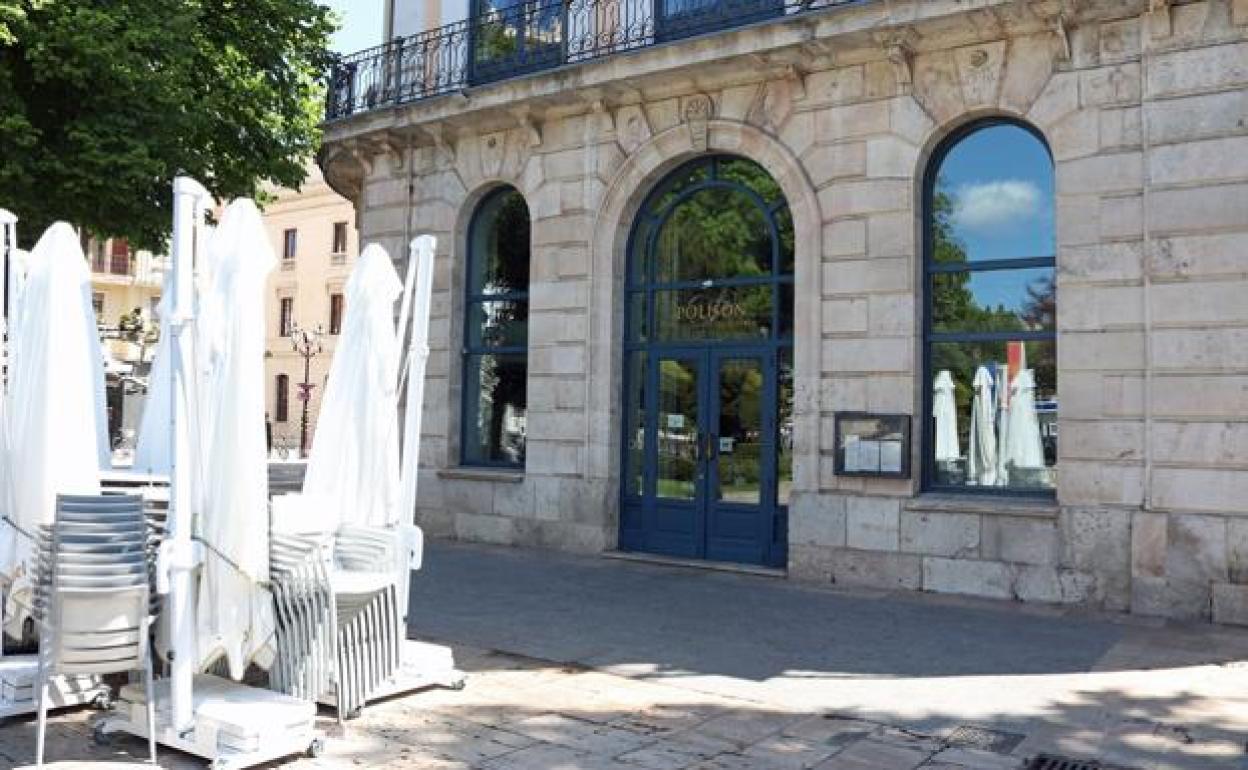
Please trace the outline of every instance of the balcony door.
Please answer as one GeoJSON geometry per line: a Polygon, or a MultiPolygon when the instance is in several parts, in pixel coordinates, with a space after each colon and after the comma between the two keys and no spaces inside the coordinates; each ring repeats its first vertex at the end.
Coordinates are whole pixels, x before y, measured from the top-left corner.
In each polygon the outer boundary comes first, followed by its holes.
{"type": "Polygon", "coordinates": [[[473,0],[469,37],[470,57],[468,71],[469,84],[482,84],[557,66],[563,63],[565,56],[566,5],[561,0],[473,0]]]}

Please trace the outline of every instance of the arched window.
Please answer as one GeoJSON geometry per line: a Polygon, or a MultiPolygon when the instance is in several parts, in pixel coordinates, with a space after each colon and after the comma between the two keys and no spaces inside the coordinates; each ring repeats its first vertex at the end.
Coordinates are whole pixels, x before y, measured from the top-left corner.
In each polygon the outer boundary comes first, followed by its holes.
{"type": "Polygon", "coordinates": [[[1057,433],[1056,301],[1053,161],[1045,143],[1035,131],[1018,123],[997,120],[975,123],[948,139],[936,154],[927,173],[925,193],[925,383],[927,418],[924,433],[925,486],[930,489],[1051,494],[1056,483],[1057,433]]]}
{"type": "Polygon", "coordinates": [[[530,244],[530,216],[523,196],[512,187],[503,187],[489,193],[475,211],[468,233],[461,462],[467,465],[523,467],[525,457],[525,419],[527,395],[527,344],[530,244]]]}

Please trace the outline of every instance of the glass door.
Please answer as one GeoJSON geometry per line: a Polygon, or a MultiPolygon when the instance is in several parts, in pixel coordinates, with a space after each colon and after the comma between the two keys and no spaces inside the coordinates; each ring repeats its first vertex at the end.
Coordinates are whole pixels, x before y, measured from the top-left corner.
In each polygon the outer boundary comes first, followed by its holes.
{"type": "Polygon", "coordinates": [[[703,549],[706,466],[707,412],[704,406],[707,394],[706,356],[704,351],[686,350],[655,354],[654,383],[650,389],[654,402],[650,409],[651,437],[648,448],[651,491],[646,526],[651,547],[673,556],[701,557],[703,549]]]}
{"type": "Polygon", "coordinates": [[[775,462],[774,391],[770,351],[740,351],[731,349],[712,352],[710,361],[709,428],[711,432],[706,441],[707,493],[706,558],[722,561],[762,563],[765,559],[774,507],[775,462]]]}

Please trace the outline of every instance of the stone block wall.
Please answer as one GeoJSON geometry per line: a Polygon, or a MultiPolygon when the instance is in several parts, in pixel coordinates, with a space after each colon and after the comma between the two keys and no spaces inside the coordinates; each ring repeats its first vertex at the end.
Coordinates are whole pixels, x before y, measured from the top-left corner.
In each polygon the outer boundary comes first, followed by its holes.
{"type": "Polygon", "coordinates": [[[795,485],[789,516],[789,573],[794,579],[1101,607],[1248,624],[1248,10],[1242,0],[1155,3],[986,0],[970,10],[955,0],[930,0],[918,18],[881,2],[831,12],[808,32],[795,21],[726,33],[411,106],[329,131],[327,169],[356,195],[362,237],[400,254],[406,238],[425,231],[439,236],[418,521],[434,536],[595,552],[614,547],[618,527],[622,273],[628,228],[639,202],[666,170],[703,152],[737,153],[757,161],[774,175],[789,199],[798,233],[795,485]],[[833,419],[842,410],[921,414],[921,192],[927,161],[943,138],[973,119],[996,115],[1027,121],[1045,136],[1056,168],[1060,457],[1056,498],[1036,501],[924,494],[919,482],[838,477],[833,468],[833,419]],[[533,218],[527,466],[522,475],[457,468],[464,235],[475,201],[500,182],[524,193],[533,218]],[[689,104],[706,99],[712,108],[705,118],[689,104]]]}

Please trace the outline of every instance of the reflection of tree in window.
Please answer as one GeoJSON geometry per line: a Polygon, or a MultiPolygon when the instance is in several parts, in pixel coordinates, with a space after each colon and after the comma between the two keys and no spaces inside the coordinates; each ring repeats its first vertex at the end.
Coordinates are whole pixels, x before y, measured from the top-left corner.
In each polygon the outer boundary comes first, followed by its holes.
{"type": "Polygon", "coordinates": [[[506,186],[487,195],[475,214],[469,236],[467,302],[464,377],[465,420],[463,442],[463,460],[467,463],[521,466],[525,455],[525,414],[527,398],[527,338],[530,243],[530,222],[528,208],[521,194],[506,186]]]}
{"type": "MultiPolygon", "coordinates": [[[[1053,193],[1051,157],[1036,135],[1017,126],[990,123],[977,126],[956,137],[938,158],[927,199],[928,254],[927,259],[930,324],[926,330],[930,366],[926,378],[929,399],[941,372],[947,370],[952,378],[960,459],[967,459],[976,370],[985,366],[991,379],[991,407],[996,421],[1003,421],[1010,400],[1007,394],[1022,368],[1034,372],[1036,405],[1043,404],[1047,419],[1056,419],[1056,289],[1052,221],[1048,202],[1053,193]]],[[[944,456],[936,469],[936,483],[960,486],[965,483],[1052,486],[1052,470],[1021,466],[1017,477],[994,483],[986,473],[978,482],[958,477],[960,461],[944,456]]],[[[1055,455],[1055,446],[1045,448],[1045,455],[1055,455]]],[[[934,450],[931,444],[926,449],[930,459],[934,450]]]]}

